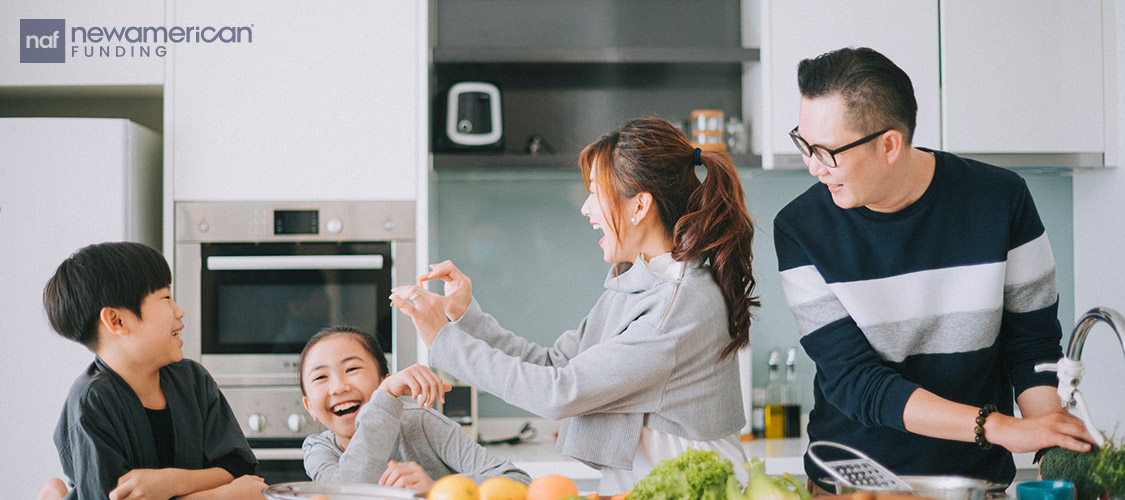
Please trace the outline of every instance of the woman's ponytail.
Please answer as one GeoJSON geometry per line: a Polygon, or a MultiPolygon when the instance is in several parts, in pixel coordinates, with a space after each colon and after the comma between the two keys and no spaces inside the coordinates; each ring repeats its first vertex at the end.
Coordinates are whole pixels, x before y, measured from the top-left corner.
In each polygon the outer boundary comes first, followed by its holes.
{"type": "Polygon", "coordinates": [[[720,288],[728,308],[728,328],[731,340],[721,353],[723,358],[749,344],[749,328],[752,317],[751,310],[761,304],[753,292],[756,283],[752,274],[752,244],[754,225],[745,208],[744,193],[735,167],[726,154],[703,152],[700,159],[707,172],[701,184],[690,195],[686,214],[679,218],[673,232],[674,249],[672,257],[679,261],[702,258],[710,262],[711,274],[720,288]]]}

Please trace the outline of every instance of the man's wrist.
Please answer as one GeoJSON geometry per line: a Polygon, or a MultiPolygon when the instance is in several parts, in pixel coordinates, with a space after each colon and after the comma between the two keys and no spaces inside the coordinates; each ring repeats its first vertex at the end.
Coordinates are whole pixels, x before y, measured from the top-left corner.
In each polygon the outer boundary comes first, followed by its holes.
{"type": "MultiPolygon", "coordinates": [[[[983,425],[979,426],[983,431],[983,438],[987,444],[987,446],[977,442],[978,446],[984,449],[988,449],[993,445],[1002,446],[1005,441],[1005,433],[1010,422],[1009,420],[1014,418],[1001,413],[993,407],[990,411],[986,412],[983,425]]],[[[978,412],[978,420],[980,417],[980,412],[978,412]]],[[[985,412],[982,407],[981,412],[985,412]]]]}

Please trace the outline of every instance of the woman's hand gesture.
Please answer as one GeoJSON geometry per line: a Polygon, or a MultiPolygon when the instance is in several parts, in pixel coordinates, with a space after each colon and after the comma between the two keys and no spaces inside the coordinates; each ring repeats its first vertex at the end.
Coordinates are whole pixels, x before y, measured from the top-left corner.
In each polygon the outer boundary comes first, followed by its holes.
{"type": "Polygon", "coordinates": [[[425,290],[417,285],[406,286],[393,288],[390,298],[399,309],[410,317],[419,336],[427,347],[431,347],[433,341],[438,331],[449,321],[445,314],[443,305],[444,297],[425,290]]]}
{"type": "Polygon", "coordinates": [[[421,406],[427,408],[432,407],[435,402],[439,401],[444,403],[444,393],[451,390],[451,386],[445,382],[426,366],[416,364],[386,377],[378,387],[395,397],[409,395],[421,406]]]}
{"type": "Polygon", "coordinates": [[[418,277],[418,285],[430,280],[438,279],[444,282],[445,301],[443,301],[443,309],[449,321],[455,321],[461,317],[467,309],[472,299],[472,293],[471,280],[464,274],[450,261],[446,261],[430,265],[431,271],[418,277]]]}

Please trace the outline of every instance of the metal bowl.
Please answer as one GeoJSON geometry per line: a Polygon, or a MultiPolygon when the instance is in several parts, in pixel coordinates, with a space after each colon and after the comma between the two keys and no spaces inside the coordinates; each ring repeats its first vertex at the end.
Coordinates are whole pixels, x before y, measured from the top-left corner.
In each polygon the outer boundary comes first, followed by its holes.
{"type": "Polygon", "coordinates": [[[265,497],[270,500],[306,500],[315,496],[325,497],[331,500],[415,500],[425,497],[413,490],[401,488],[362,483],[323,483],[307,481],[305,482],[295,482],[281,483],[270,486],[263,492],[265,497]]]}
{"type": "MultiPolygon", "coordinates": [[[[1003,489],[1002,485],[997,485],[983,480],[957,476],[897,476],[912,487],[913,491],[900,493],[908,493],[915,496],[924,497],[940,500],[985,500],[989,492],[1003,489]]],[[[841,495],[861,491],[872,491],[837,484],[837,494],[841,495]]]]}

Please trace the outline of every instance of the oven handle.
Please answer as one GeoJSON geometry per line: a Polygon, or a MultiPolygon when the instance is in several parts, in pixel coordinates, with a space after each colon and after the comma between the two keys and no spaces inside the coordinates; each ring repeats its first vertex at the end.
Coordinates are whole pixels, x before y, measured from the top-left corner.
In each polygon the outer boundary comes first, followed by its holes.
{"type": "Polygon", "coordinates": [[[303,460],[303,453],[301,448],[250,448],[258,460],[303,460]]]}
{"type": "Polygon", "coordinates": [[[275,256],[207,256],[207,270],[224,271],[271,270],[313,270],[336,269],[383,269],[383,255],[297,255],[275,256]]]}

